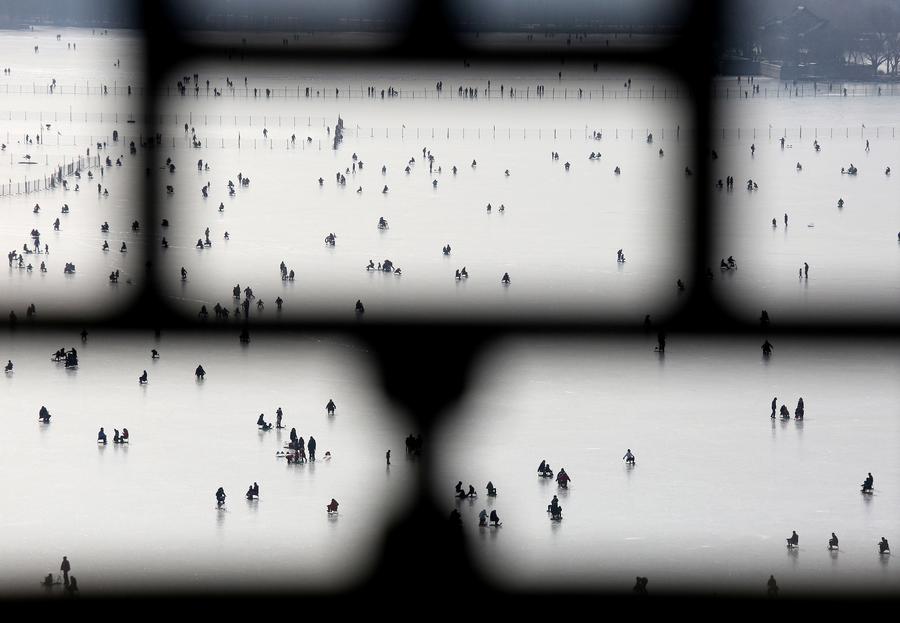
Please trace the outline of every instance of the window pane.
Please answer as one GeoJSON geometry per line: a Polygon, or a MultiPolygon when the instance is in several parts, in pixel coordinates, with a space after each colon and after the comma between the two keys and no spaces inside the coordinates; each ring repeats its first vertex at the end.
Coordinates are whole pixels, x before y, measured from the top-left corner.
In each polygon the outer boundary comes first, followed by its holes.
{"type": "Polygon", "coordinates": [[[248,346],[231,337],[198,337],[186,334],[107,334],[92,331],[84,344],[63,333],[3,335],[1,353],[15,364],[0,393],[0,412],[9,416],[0,443],[0,468],[10,482],[32,483],[19,491],[16,504],[5,506],[0,521],[4,539],[0,595],[43,595],[37,580],[58,570],[62,555],[68,556],[83,593],[95,595],[129,591],[191,592],[242,590],[337,589],[361,581],[370,573],[386,524],[403,511],[408,491],[416,488],[416,461],[405,458],[404,439],[412,431],[405,416],[381,397],[366,350],[357,343],[334,335],[255,335],[248,346]],[[292,427],[305,442],[316,439],[316,461],[291,465],[276,453],[285,452],[292,427]],[[71,370],[46,358],[59,347],[77,347],[78,367],[71,370]],[[285,429],[259,430],[256,423],[260,413],[272,424],[280,406],[285,429]],[[129,429],[128,444],[113,443],[114,429],[129,429]],[[245,491],[256,481],[260,488],[258,501],[247,501],[245,491]],[[215,494],[220,486],[227,494],[224,511],[217,509],[215,494]],[[49,425],[37,421],[42,404],[51,412],[49,425]],[[338,516],[329,516],[325,509],[333,497],[339,504],[338,516]],[[95,443],[101,426],[108,435],[108,445],[95,443]],[[328,399],[335,400],[335,415],[326,415],[328,399]],[[206,371],[202,382],[194,376],[199,363],[206,371]],[[385,454],[390,448],[393,460],[387,468],[385,454]],[[149,382],[137,383],[144,369],[149,382]]]}
{"type": "Polygon", "coordinates": [[[172,157],[177,167],[154,191],[169,226],[159,231],[169,245],[162,250],[159,278],[172,303],[193,319],[201,306],[223,305],[233,313],[249,284],[254,292],[252,316],[263,321],[317,317],[354,320],[354,301],[363,301],[367,318],[593,318],[638,322],[647,314],[665,315],[678,303],[675,281],[684,275],[688,231],[686,207],[693,131],[687,124],[689,99],[683,85],[650,67],[541,64],[537,66],[474,64],[412,65],[197,64],[169,76],[161,102],[160,128],[166,138],[158,159],[172,157]],[[334,150],[334,128],[340,116],[344,124],[343,141],[334,150]],[[387,258],[402,275],[377,270],[387,258]],[[282,280],[281,262],[296,279],[282,280]],[[273,304],[279,296],[284,302],[280,317],[273,304]],[[508,288],[500,283],[505,272],[511,277],[508,288]],[[324,240],[334,232],[334,247],[324,240]],[[627,263],[616,260],[620,248],[627,263]]]}
{"type": "Polygon", "coordinates": [[[709,255],[714,275],[714,291],[743,321],[753,322],[765,308],[773,321],[872,320],[894,318],[900,302],[897,274],[898,230],[893,199],[896,183],[887,169],[900,160],[900,142],[896,136],[893,98],[886,93],[879,97],[877,85],[846,85],[841,82],[792,83],[768,78],[744,78],[740,84],[735,76],[716,83],[717,122],[711,139],[719,158],[713,162],[713,180],[735,177],[734,189],[713,188],[717,237],[709,255]],[[738,270],[718,270],[721,259],[732,255],[738,270]],[[858,95],[843,97],[844,86],[858,95]],[[750,95],[755,84],[760,91],[750,95]],[[854,165],[856,174],[846,173],[854,165]],[[749,179],[755,186],[748,191],[749,179]]]}
{"type": "Polygon", "coordinates": [[[75,320],[109,317],[131,302],[145,282],[143,236],[150,233],[149,223],[144,222],[141,202],[144,170],[142,143],[146,138],[141,97],[144,93],[142,35],[136,31],[81,28],[36,27],[32,30],[4,31],[0,43],[4,72],[0,80],[0,140],[4,145],[0,162],[0,243],[8,255],[9,267],[2,277],[4,316],[12,309],[20,320],[26,319],[26,308],[34,302],[36,317],[45,320],[75,320]],[[75,273],[64,272],[68,263],[75,264],[75,273]],[[115,284],[109,279],[114,270],[120,274],[115,284]],[[100,231],[105,222],[109,231],[100,231]]]}
{"type": "Polygon", "coordinates": [[[669,335],[664,356],[654,351],[656,339],[511,340],[484,357],[473,372],[474,383],[455,415],[435,436],[438,467],[432,482],[434,495],[448,511],[458,508],[472,554],[495,583],[520,590],[629,590],[636,576],[648,577],[651,593],[690,592],[762,595],[770,573],[792,591],[886,592],[894,590],[900,573],[879,559],[877,543],[895,523],[900,504],[889,496],[862,496],[859,486],[871,471],[877,493],[895,490],[900,482],[900,461],[895,450],[900,430],[896,376],[900,358],[897,341],[850,343],[780,338],[769,361],[760,361],[759,340],[745,338],[721,340],[669,335]],[[535,473],[542,459],[572,478],[567,490],[535,473]],[[480,509],[497,510],[502,528],[478,528],[480,509]],[[772,397],[789,408],[789,420],[769,418],[772,397]],[[465,491],[472,482],[478,498],[454,500],[454,484],[461,480],[465,491]],[[562,507],[562,521],[551,521],[546,509],[556,494],[562,507]],[[840,552],[829,553],[825,546],[833,531],[840,539],[840,552]],[[786,551],[785,540],[796,529],[800,551],[786,551]],[[804,419],[792,419],[797,402],[804,398],[804,419]],[[485,496],[488,480],[497,488],[497,497],[485,496]],[[629,448],[636,459],[632,467],[623,458],[629,448]]]}

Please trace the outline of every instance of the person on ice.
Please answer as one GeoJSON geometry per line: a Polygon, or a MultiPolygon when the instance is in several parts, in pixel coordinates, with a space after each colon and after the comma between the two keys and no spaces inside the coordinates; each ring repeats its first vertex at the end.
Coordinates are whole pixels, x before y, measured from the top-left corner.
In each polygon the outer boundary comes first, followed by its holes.
{"type": "Polygon", "coordinates": [[[787,543],[787,547],[790,548],[798,547],[799,538],[797,532],[792,530],[792,536],[786,539],[787,543]]]}
{"type": "Polygon", "coordinates": [[[567,489],[568,483],[572,480],[565,471],[564,468],[560,468],[556,478],[558,485],[562,488],[567,489]]]}
{"type": "Polygon", "coordinates": [[[553,498],[548,506],[547,511],[551,514],[551,519],[556,520],[561,519],[561,514],[562,508],[559,504],[558,497],[554,494],[553,498]]]}
{"type": "Polygon", "coordinates": [[[223,487],[219,487],[215,495],[217,500],[217,506],[220,507],[224,505],[226,497],[223,487]]]}
{"type": "Polygon", "coordinates": [[[779,588],[778,587],[775,578],[774,580],[774,575],[770,575],[770,577],[767,583],[767,592],[768,596],[773,597],[777,596],[779,588]]]}
{"type": "Polygon", "coordinates": [[[861,486],[862,488],[862,492],[870,492],[873,490],[873,486],[874,480],[872,475],[870,471],[867,477],[864,481],[861,486]]]}
{"type": "Polygon", "coordinates": [[[635,458],[629,447],[626,453],[623,457],[623,460],[625,460],[627,464],[631,464],[634,465],[635,463],[635,458]]]}

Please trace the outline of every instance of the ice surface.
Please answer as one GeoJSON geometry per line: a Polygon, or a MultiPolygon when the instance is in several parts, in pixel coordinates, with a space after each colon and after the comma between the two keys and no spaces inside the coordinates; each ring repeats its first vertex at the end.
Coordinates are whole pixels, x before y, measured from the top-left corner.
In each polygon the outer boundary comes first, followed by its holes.
{"type": "Polygon", "coordinates": [[[162,253],[160,279],[172,302],[193,319],[200,305],[230,304],[232,286],[249,284],[267,304],[281,295],[284,318],[323,315],[352,318],[353,302],[361,298],[370,317],[430,318],[436,315],[460,318],[473,312],[504,318],[542,314],[634,319],[638,313],[664,314],[676,304],[675,281],[683,275],[691,237],[685,209],[692,186],[683,169],[690,165],[692,138],[683,86],[644,67],[607,68],[595,73],[589,63],[561,66],[432,65],[362,66],[255,64],[234,62],[185,66],[171,76],[172,94],[161,98],[165,150],[157,150],[155,166],[172,156],[177,168],[153,189],[169,227],[158,231],[170,244],[162,253]],[[174,96],[177,78],[200,73],[200,95],[174,96]],[[389,258],[404,271],[401,278],[363,270],[370,259],[377,263],[389,258]],[[346,129],[343,144],[334,152],[328,131],[341,115],[346,129]],[[229,197],[227,181],[238,184],[237,173],[251,178],[250,186],[229,197]],[[282,260],[297,274],[295,283],[282,283],[278,267],[282,260]],[[458,86],[479,88],[479,99],[460,99],[458,86]],[[209,226],[212,248],[194,248],[209,226]],[[381,88],[398,88],[402,97],[380,99],[381,88]],[[205,79],[225,93],[220,98],[207,95],[205,79]],[[457,283],[453,273],[465,265],[471,278],[457,283]],[[432,175],[422,151],[425,147],[436,157],[432,175]],[[336,248],[325,247],[324,238],[330,232],[337,234],[336,248]],[[375,228],[381,215],[391,224],[386,232],[375,228]],[[504,289],[498,282],[509,271],[513,285],[504,289]],[[535,98],[536,84],[545,84],[545,98],[535,98]],[[628,263],[616,263],[616,250],[623,249],[628,263]],[[335,172],[345,173],[346,187],[336,184],[335,172]],[[354,152],[365,166],[352,172],[354,152]],[[622,83],[633,75],[632,91],[626,94],[622,83]],[[211,166],[209,171],[197,171],[198,158],[211,166]],[[439,98],[433,88],[439,79],[445,84],[439,98]],[[209,198],[203,199],[200,188],[211,183],[209,198]],[[444,257],[440,250],[449,242],[453,254],[444,257]],[[194,132],[204,147],[190,147],[194,132]],[[180,267],[188,270],[188,282],[180,281],[180,267]],[[588,160],[590,152],[602,153],[601,160],[588,160]],[[364,97],[371,84],[378,96],[364,97]],[[409,175],[403,170],[414,157],[409,175]]]}
{"type": "Polygon", "coordinates": [[[83,594],[127,590],[198,591],[292,589],[335,589],[366,579],[388,523],[405,509],[406,491],[415,486],[416,466],[404,457],[404,439],[411,431],[402,414],[381,397],[367,352],[357,344],[332,336],[257,336],[245,347],[234,337],[203,338],[164,332],[158,341],[150,333],[123,337],[92,331],[84,345],[75,335],[51,333],[36,338],[13,334],[0,337],[0,356],[14,361],[14,373],[1,379],[0,406],[5,428],[0,440],[0,468],[8,492],[0,506],[1,558],[0,595],[40,594],[39,580],[49,572],[57,573],[62,555],[68,555],[83,594]],[[291,426],[307,441],[312,434],[317,442],[317,462],[291,466],[275,455],[289,440],[291,426]],[[54,350],[75,345],[81,365],[71,371],[47,358],[54,350]],[[259,431],[255,423],[260,412],[271,422],[279,405],[283,408],[285,430],[259,431]],[[129,430],[131,441],[126,447],[112,444],[113,428],[129,430]],[[226,511],[217,510],[214,494],[220,485],[227,491],[226,511]],[[255,480],[260,486],[260,501],[247,502],[244,493],[255,480]],[[329,517],[324,509],[333,497],[339,501],[339,517],[329,517]],[[49,425],[36,420],[41,404],[53,414],[49,425]],[[109,433],[108,446],[95,444],[100,425],[109,433]],[[336,416],[327,417],[324,406],[331,397],[337,405],[336,416]],[[199,362],[208,373],[201,383],[193,375],[199,362]],[[136,379],[146,368],[150,383],[140,386],[136,379]],[[393,463],[386,469],[384,455],[391,448],[393,463]],[[159,360],[150,360],[151,347],[161,352],[159,360]]]}
{"type": "Polygon", "coordinates": [[[774,574],[782,591],[884,592],[897,590],[898,570],[891,558],[879,556],[876,542],[897,532],[900,463],[896,450],[900,427],[897,410],[899,358],[896,342],[830,343],[781,338],[770,361],[762,361],[758,342],[746,339],[713,340],[670,335],[664,358],[654,352],[655,340],[510,340],[485,357],[474,370],[468,394],[435,440],[438,466],[432,483],[435,499],[447,509],[459,508],[472,552],[493,583],[519,589],[550,590],[567,587],[629,590],[636,576],[648,576],[650,591],[746,592],[763,595],[769,575],[774,574]],[[792,410],[802,395],[806,409],[805,421],[771,421],[770,404],[773,395],[792,410]],[[573,478],[567,491],[536,475],[536,467],[544,459],[573,478]],[[477,515],[481,508],[496,509],[504,525],[500,528],[479,529],[477,515]],[[480,497],[473,501],[455,501],[452,490],[458,479],[474,485],[480,497]],[[555,493],[564,509],[562,522],[552,522],[545,509],[555,493]],[[859,486],[870,470],[875,478],[875,495],[861,495],[859,486]],[[787,552],[785,540],[795,529],[800,536],[800,551],[787,552]],[[840,552],[828,552],[825,547],[832,530],[840,537],[840,552]],[[621,458],[630,447],[637,465],[628,468],[621,458]],[[496,499],[484,496],[489,479],[499,489],[496,499]]]}
{"type": "Polygon", "coordinates": [[[884,96],[852,97],[826,96],[715,101],[718,111],[711,136],[720,159],[713,162],[713,180],[735,176],[734,190],[713,190],[716,237],[708,256],[714,275],[714,291],[739,318],[752,323],[765,308],[773,321],[788,319],[796,321],[895,319],[900,305],[900,223],[896,204],[900,151],[896,128],[897,97],[884,96]],[[733,254],[739,270],[719,274],[719,261],[733,254]],[[798,271],[806,261],[810,266],[808,279],[798,279],[798,271]],[[852,162],[860,172],[854,176],[839,173],[852,162]],[[746,181],[753,178],[760,190],[746,191],[746,181]],[[816,153],[812,143],[817,140],[822,149],[816,153]],[[781,149],[779,139],[786,135],[785,149],[781,149]],[[750,145],[755,144],[755,155],[751,157],[750,145]],[[885,175],[885,168],[892,167],[892,175],[885,175]],[[845,206],[836,207],[842,197],[845,206]]]}
{"type": "Polygon", "coordinates": [[[47,243],[51,255],[26,255],[25,264],[32,263],[33,271],[7,266],[1,279],[4,318],[11,308],[24,321],[26,306],[33,303],[42,319],[69,319],[107,316],[124,307],[137,293],[137,286],[145,286],[142,234],[150,231],[142,212],[141,198],[144,167],[140,149],[134,157],[128,153],[131,139],[139,146],[143,129],[140,95],[143,91],[141,38],[134,31],[110,31],[109,35],[92,34],[90,29],[37,29],[33,31],[4,31],[0,39],[0,57],[12,73],[0,75],[0,141],[7,145],[0,155],[0,182],[9,193],[9,187],[24,190],[24,182],[46,177],[79,157],[110,157],[113,164],[103,172],[93,167],[94,180],[87,179],[87,168],[82,168],[82,178],[67,177],[69,188],[0,196],[0,248],[6,253],[27,243],[32,248],[31,229],[40,230],[42,246],[47,243]],[[120,272],[120,283],[111,286],[107,276],[117,268],[120,272]],[[76,264],[76,275],[66,275],[63,271],[66,261],[76,264]],[[133,220],[140,220],[142,233],[134,234],[130,228],[133,220]],[[109,197],[97,196],[97,182],[109,191],[109,197]],[[111,232],[101,235],[100,224],[107,220],[111,232]],[[28,154],[36,165],[20,165],[28,154]],[[128,254],[119,253],[122,241],[127,242],[128,254]],[[60,231],[53,231],[54,219],[60,218],[60,231]],[[100,251],[104,240],[109,242],[110,252],[100,251]],[[46,262],[47,273],[39,272],[40,261],[46,262]],[[62,204],[69,204],[69,214],[61,214],[62,204]],[[54,92],[48,91],[53,78],[58,82],[54,92]],[[106,142],[108,148],[98,150],[95,143],[106,142]],[[118,143],[111,140],[114,129],[119,133],[118,143]],[[108,86],[108,95],[99,94],[103,84],[108,86]],[[41,207],[39,214],[32,213],[35,203],[41,207]],[[132,96],[127,95],[127,86],[132,85],[132,96]],[[26,145],[26,133],[34,142],[26,145]],[[120,155],[123,166],[114,165],[120,155]],[[66,48],[74,42],[76,50],[66,48]]]}

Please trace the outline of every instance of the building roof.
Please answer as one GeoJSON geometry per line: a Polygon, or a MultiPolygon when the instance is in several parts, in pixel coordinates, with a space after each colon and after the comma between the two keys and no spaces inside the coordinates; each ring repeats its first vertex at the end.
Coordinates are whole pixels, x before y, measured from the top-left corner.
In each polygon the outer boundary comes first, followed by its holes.
{"type": "Polygon", "coordinates": [[[777,33],[783,36],[796,37],[802,37],[813,32],[822,30],[830,24],[828,20],[821,18],[805,7],[799,5],[792,13],[784,17],[774,19],[761,26],[762,31],[772,33],[777,33]]]}

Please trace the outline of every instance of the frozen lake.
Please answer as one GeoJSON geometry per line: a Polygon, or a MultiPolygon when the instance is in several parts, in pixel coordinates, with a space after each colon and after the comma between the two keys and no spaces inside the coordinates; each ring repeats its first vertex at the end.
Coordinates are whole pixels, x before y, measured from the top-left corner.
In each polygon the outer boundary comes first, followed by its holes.
{"type": "Polygon", "coordinates": [[[900,210],[897,205],[897,176],[900,163],[900,143],[896,129],[896,97],[845,97],[817,97],[719,101],[715,127],[712,138],[719,157],[713,164],[713,181],[733,175],[736,183],[732,191],[714,189],[716,239],[708,259],[715,275],[714,291],[739,319],[752,323],[765,308],[772,320],[819,321],[837,318],[867,320],[894,319],[900,306],[900,210]],[[733,254],[739,270],[719,273],[719,261],[733,254]],[[851,162],[858,168],[858,175],[840,174],[851,162]],[[798,270],[809,263],[809,278],[798,279],[798,270]],[[749,178],[760,188],[751,192],[745,188],[749,178]],[[818,152],[813,148],[816,140],[822,148],[818,152]],[[786,137],[784,150],[778,139],[786,137]]]}
{"type": "Polygon", "coordinates": [[[434,435],[437,469],[432,484],[436,501],[448,510],[459,508],[471,551],[493,583],[518,590],[593,589],[630,590],[636,576],[648,576],[651,593],[686,591],[765,594],[767,578],[774,573],[782,592],[883,593],[896,591],[900,572],[891,557],[878,555],[879,538],[898,539],[900,464],[896,450],[900,428],[897,409],[900,351],[896,342],[833,343],[779,339],[770,362],[761,361],[758,339],[712,340],[670,335],[664,359],[654,352],[655,340],[508,341],[486,356],[473,371],[471,387],[450,421],[434,435]],[[803,421],[770,420],[770,403],[773,395],[792,410],[803,396],[807,414],[803,421]],[[564,467],[572,480],[568,491],[536,475],[536,467],[545,458],[555,472],[564,467]],[[497,509],[502,528],[478,528],[480,509],[497,509]],[[453,497],[456,481],[474,485],[480,497],[460,502],[453,497]],[[562,522],[551,521],[545,509],[555,493],[564,509],[562,522]],[[875,495],[861,495],[860,484],[870,470],[875,480],[875,495]],[[784,541],[796,529],[800,550],[788,551],[784,541]],[[839,552],[825,549],[832,531],[841,539],[839,552]],[[622,459],[628,447],[636,454],[636,465],[628,468],[622,459]],[[496,499],[484,496],[489,479],[499,489],[496,499]]]}
{"type": "Polygon", "coordinates": [[[49,572],[57,573],[62,556],[67,555],[82,592],[161,591],[335,589],[366,579],[388,523],[404,512],[409,490],[417,486],[415,462],[405,457],[404,438],[412,431],[405,417],[382,398],[368,353],[358,345],[338,337],[292,336],[254,337],[252,345],[243,346],[235,339],[198,338],[174,333],[108,335],[96,331],[83,343],[73,334],[6,334],[0,337],[0,357],[14,360],[15,371],[1,379],[0,408],[7,422],[0,443],[0,469],[9,483],[25,484],[0,504],[0,556],[5,562],[0,573],[0,595],[41,595],[40,580],[49,572]],[[291,426],[307,441],[311,435],[317,440],[317,462],[290,466],[275,455],[289,440],[291,426]],[[71,371],[47,357],[62,346],[78,348],[80,366],[71,371]],[[259,431],[255,423],[260,412],[271,422],[279,405],[284,410],[284,430],[259,431]],[[128,428],[131,441],[126,447],[112,444],[113,428],[128,428]],[[243,494],[255,480],[260,486],[260,500],[248,503],[243,494]],[[217,510],[214,494],[220,485],[227,491],[226,510],[217,510]],[[324,508],[333,497],[339,501],[339,516],[329,517],[324,508]],[[42,404],[53,414],[49,425],[36,420],[42,404]],[[94,443],[101,425],[109,433],[109,446],[94,443]],[[207,377],[199,383],[192,373],[201,362],[207,377]],[[337,414],[327,417],[324,406],[333,397],[337,414]],[[140,386],[136,379],[146,368],[150,383],[140,386]],[[392,465],[385,467],[385,451],[392,449],[392,465]],[[150,348],[160,351],[160,359],[150,359],[150,348]]]}
{"type": "Polygon", "coordinates": [[[251,285],[271,316],[275,297],[284,299],[283,315],[292,318],[327,315],[352,318],[354,300],[362,299],[370,317],[416,318],[481,314],[503,318],[521,315],[586,316],[631,320],[649,313],[664,315],[676,302],[675,280],[684,275],[689,227],[684,218],[691,140],[684,94],[675,83],[638,68],[594,72],[590,63],[579,66],[548,65],[517,67],[439,65],[379,67],[253,65],[236,62],[186,68],[171,79],[199,73],[200,95],[163,97],[164,150],[157,150],[156,159],[173,158],[177,171],[162,176],[154,190],[169,227],[159,231],[169,244],[162,254],[160,279],[175,306],[194,318],[201,304],[232,306],[232,287],[251,285]],[[403,270],[402,277],[364,270],[370,258],[375,264],[389,259],[403,270]],[[346,134],[338,150],[332,150],[330,132],[341,114],[346,134]],[[278,265],[283,261],[298,274],[294,282],[282,282],[278,265]],[[238,172],[252,181],[229,197],[227,181],[238,183],[238,172]],[[459,97],[459,86],[478,88],[480,99],[459,97]],[[211,248],[194,248],[209,227],[211,248]],[[400,96],[381,98],[380,89],[398,88],[400,96]],[[457,282],[454,273],[465,266],[471,278],[457,282]],[[326,247],[324,237],[336,233],[336,247],[326,247]],[[499,284],[505,271],[512,277],[508,289],[499,284]],[[208,96],[206,79],[223,97],[208,96]],[[387,231],[376,228],[380,216],[390,223],[387,231]],[[616,250],[623,249],[627,263],[616,263],[616,250]],[[545,84],[544,98],[534,96],[537,84],[545,84]],[[183,265],[190,277],[183,283],[178,274],[183,265]],[[346,185],[337,184],[336,172],[344,173],[346,185]],[[201,188],[210,183],[209,198],[202,198],[201,188]],[[425,157],[430,150],[434,158],[432,172],[425,157]],[[453,248],[449,257],[440,252],[446,243],[453,248]],[[211,170],[197,171],[198,158],[211,170]],[[354,153],[366,166],[354,168],[354,153]],[[630,76],[631,90],[622,89],[630,76]]]}
{"type": "Polygon", "coordinates": [[[132,233],[131,224],[136,218],[149,233],[139,202],[143,163],[139,146],[136,156],[129,153],[130,140],[139,145],[143,129],[140,119],[143,62],[139,34],[132,31],[93,32],[89,29],[36,29],[32,31],[2,31],[0,45],[3,68],[11,71],[0,76],[0,141],[7,145],[0,154],[0,247],[6,253],[33,247],[32,229],[39,230],[41,245],[49,245],[49,255],[26,255],[21,270],[15,261],[1,277],[5,318],[11,308],[24,321],[26,307],[34,302],[38,315],[45,319],[85,318],[110,315],[128,303],[144,283],[145,255],[141,235],[132,233]],[[69,190],[62,187],[25,194],[25,186],[71,164],[75,158],[111,158],[112,165],[102,172],[95,161],[90,171],[95,179],[89,179],[87,166],[81,168],[82,177],[68,176],[69,190]],[[66,261],[76,264],[76,274],[67,276],[63,271],[66,261]],[[120,283],[111,285],[108,278],[111,271],[120,270],[120,283]],[[98,195],[96,184],[100,182],[110,195],[98,195]],[[100,224],[109,222],[109,234],[100,234],[100,224]],[[110,252],[100,251],[104,241],[108,241],[110,252]],[[59,217],[60,231],[54,231],[53,222],[59,217]],[[118,252],[125,241],[128,253],[118,252]],[[61,212],[64,203],[69,207],[68,215],[61,212]],[[40,204],[40,213],[33,212],[35,204],[40,204]],[[39,271],[42,260],[48,272],[39,271]],[[118,142],[113,141],[113,131],[119,134],[118,142]],[[131,97],[126,93],[129,85],[133,86],[131,97]],[[122,167],[114,164],[121,157],[122,167]],[[57,86],[49,89],[55,78],[57,86]]]}

